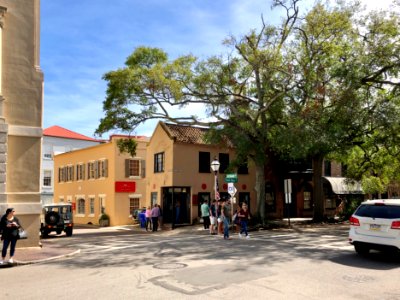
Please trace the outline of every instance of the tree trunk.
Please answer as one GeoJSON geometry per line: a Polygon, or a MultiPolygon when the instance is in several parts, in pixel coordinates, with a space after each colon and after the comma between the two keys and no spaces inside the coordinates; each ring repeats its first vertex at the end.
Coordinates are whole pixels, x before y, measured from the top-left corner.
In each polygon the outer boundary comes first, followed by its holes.
{"type": "Polygon", "coordinates": [[[313,157],[313,177],[314,191],[313,195],[314,209],[314,214],[313,221],[316,222],[320,222],[324,220],[325,208],[325,204],[323,192],[322,175],[323,160],[323,156],[322,155],[318,155],[313,157]]]}
{"type": "Polygon", "coordinates": [[[256,181],[255,188],[256,192],[257,214],[260,218],[261,225],[265,225],[266,218],[265,215],[265,182],[264,165],[256,165],[255,170],[256,168],[256,181]]]}

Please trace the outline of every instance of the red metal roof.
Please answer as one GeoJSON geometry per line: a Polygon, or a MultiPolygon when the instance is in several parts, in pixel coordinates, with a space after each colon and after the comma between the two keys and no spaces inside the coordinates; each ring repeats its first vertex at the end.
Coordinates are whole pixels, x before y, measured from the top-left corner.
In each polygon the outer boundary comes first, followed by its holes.
{"type": "Polygon", "coordinates": [[[84,140],[96,142],[100,142],[101,141],[75,132],[56,125],[48,128],[44,129],[43,134],[45,136],[49,136],[63,138],[80,140],[84,140]]]}

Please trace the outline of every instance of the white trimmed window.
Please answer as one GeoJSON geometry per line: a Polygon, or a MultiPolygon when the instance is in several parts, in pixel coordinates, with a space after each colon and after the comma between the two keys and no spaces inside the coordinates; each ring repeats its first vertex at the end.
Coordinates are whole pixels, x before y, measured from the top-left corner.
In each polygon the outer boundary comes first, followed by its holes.
{"type": "Polygon", "coordinates": [[[79,200],[78,198],[77,209],[77,213],[80,214],[84,215],[85,213],[85,200],[81,198],[79,200]]]}
{"type": "Polygon", "coordinates": [[[43,173],[43,186],[46,187],[51,187],[52,183],[52,174],[51,170],[44,170],[43,173]]]}
{"type": "Polygon", "coordinates": [[[89,214],[94,215],[95,211],[95,199],[94,197],[90,197],[89,199],[90,209],[89,214]]]}
{"type": "Polygon", "coordinates": [[[140,198],[129,198],[130,205],[129,209],[129,213],[131,213],[135,210],[140,208],[140,198]]]}
{"type": "Polygon", "coordinates": [[[76,165],[76,180],[84,180],[85,176],[85,164],[81,163],[80,163],[76,165]]]}
{"type": "Polygon", "coordinates": [[[93,160],[92,162],[88,162],[88,179],[95,179],[95,163],[93,160]]]}

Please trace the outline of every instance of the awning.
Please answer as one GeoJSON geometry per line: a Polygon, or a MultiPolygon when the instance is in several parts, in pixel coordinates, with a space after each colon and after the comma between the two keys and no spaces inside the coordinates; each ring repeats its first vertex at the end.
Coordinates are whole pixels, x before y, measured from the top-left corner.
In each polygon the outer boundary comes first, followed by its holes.
{"type": "Polygon", "coordinates": [[[332,189],[333,193],[340,195],[351,194],[363,194],[361,183],[357,181],[351,180],[347,178],[343,177],[324,177],[323,175],[323,179],[325,179],[330,185],[332,189]]]}

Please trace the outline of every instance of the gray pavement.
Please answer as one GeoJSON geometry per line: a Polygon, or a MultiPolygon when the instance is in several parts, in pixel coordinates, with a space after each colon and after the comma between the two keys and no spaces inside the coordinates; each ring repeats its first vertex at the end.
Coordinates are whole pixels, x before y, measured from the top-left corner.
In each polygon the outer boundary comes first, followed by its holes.
{"type": "MultiPolygon", "coordinates": [[[[14,263],[10,264],[6,263],[0,267],[7,267],[45,262],[75,255],[80,253],[80,248],[67,248],[51,242],[51,235],[50,238],[41,240],[41,245],[37,247],[17,248],[14,258],[14,263]]],[[[125,226],[108,227],[86,226],[77,226],[74,230],[74,235],[89,233],[104,233],[116,231],[122,231],[132,232],[132,234],[151,234],[151,232],[147,232],[143,229],[136,225],[127,225],[125,226]]],[[[173,230],[169,227],[163,227],[157,234],[170,235],[178,235],[182,233],[197,235],[195,234],[204,234],[203,231],[202,224],[198,225],[179,227],[173,230]]],[[[310,219],[291,219],[291,226],[290,230],[295,230],[303,227],[316,226],[330,226],[330,224],[318,224],[310,225],[309,223],[310,219]]],[[[280,228],[288,228],[288,219],[283,219],[285,220],[276,221],[276,225],[280,228]]]]}

